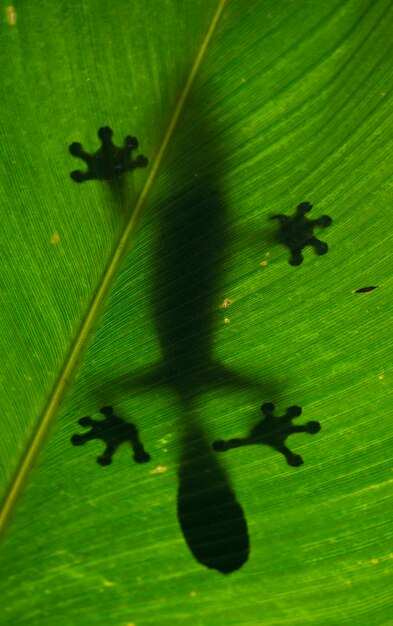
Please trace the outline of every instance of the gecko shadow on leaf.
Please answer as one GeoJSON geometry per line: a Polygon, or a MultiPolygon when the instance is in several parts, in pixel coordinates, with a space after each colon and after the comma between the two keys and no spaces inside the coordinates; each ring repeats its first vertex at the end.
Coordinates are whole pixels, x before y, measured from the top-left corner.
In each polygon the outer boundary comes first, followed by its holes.
{"type": "Polygon", "coordinates": [[[226,574],[236,571],[247,561],[249,554],[249,540],[246,519],[226,472],[207,440],[202,421],[209,418],[196,409],[196,402],[200,395],[223,387],[252,397],[259,403],[261,397],[279,397],[282,386],[270,381],[267,370],[264,381],[240,374],[217,360],[214,349],[215,333],[223,321],[220,306],[225,286],[223,273],[228,246],[226,225],[228,221],[226,201],[220,178],[226,167],[224,156],[227,150],[221,138],[219,121],[209,119],[202,102],[188,101],[187,112],[179,122],[174,143],[167,156],[166,171],[173,174],[173,180],[168,186],[171,192],[164,200],[153,200],[151,211],[158,221],[151,287],[151,307],[162,359],[150,368],[102,381],[99,389],[103,402],[107,402],[110,394],[129,394],[138,390],[169,387],[177,398],[182,417],[179,426],[181,452],[178,474],[177,510],[180,527],[187,545],[196,560],[205,566],[226,574]]]}

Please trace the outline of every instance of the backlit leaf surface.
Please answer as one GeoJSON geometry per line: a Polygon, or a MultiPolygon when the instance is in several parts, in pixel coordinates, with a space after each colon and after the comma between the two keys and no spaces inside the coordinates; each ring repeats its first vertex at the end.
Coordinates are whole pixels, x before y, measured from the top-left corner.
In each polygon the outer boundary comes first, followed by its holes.
{"type": "Polygon", "coordinates": [[[393,9],[387,0],[356,2],[175,1],[132,3],[87,0],[79,4],[23,2],[3,12],[1,108],[2,299],[1,488],[4,499],[0,623],[8,626],[91,625],[115,626],[337,625],[384,626],[392,623],[393,552],[392,495],[391,235],[392,161],[391,73],[393,9]],[[133,172],[117,185],[101,181],[74,184],[68,173],[82,165],[67,152],[68,144],[79,140],[90,153],[98,149],[97,128],[109,125],[119,146],[127,134],[136,135],[150,167],[133,172]],[[243,447],[221,454],[212,450],[213,441],[245,437],[261,418],[260,404],[272,402],[279,417],[293,404],[303,408],[297,423],[320,422],[320,433],[290,435],[287,447],[304,458],[304,465],[292,468],[275,449],[259,445],[243,447]],[[76,422],[85,415],[100,420],[99,409],[106,406],[135,427],[151,462],[134,464],[130,447],[122,445],[106,468],[95,462],[105,446],[100,440],[73,447],[70,437],[85,430],[76,422]],[[278,224],[268,218],[278,214],[293,215],[298,204],[307,201],[313,205],[312,218],[329,215],[334,222],[314,233],[330,246],[324,257],[306,247],[300,267],[289,265],[290,251],[277,242],[278,224]],[[231,573],[221,573],[213,544],[203,548],[211,560],[208,568],[191,553],[201,551],[186,529],[202,515],[215,520],[223,492],[231,493],[242,513],[244,525],[232,525],[225,502],[220,514],[232,532],[231,573]],[[113,269],[107,295],[95,311],[96,294],[102,292],[108,267],[113,269]],[[247,559],[239,557],[245,526],[250,548],[247,559]],[[125,255],[119,249],[129,231],[125,255]],[[375,291],[354,293],[373,284],[375,291]]]}

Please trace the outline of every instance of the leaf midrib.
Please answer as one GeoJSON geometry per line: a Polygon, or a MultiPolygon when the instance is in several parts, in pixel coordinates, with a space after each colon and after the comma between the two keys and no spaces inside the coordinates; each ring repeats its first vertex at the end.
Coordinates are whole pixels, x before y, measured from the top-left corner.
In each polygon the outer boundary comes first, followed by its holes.
{"type": "Polygon", "coordinates": [[[148,176],[136,203],[135,207],[93,298],[91,304],[53,391],[46,407],[17,470],[0,512],[0,540],[3,538],[10,518],[36,459],[46,438],[53,420],[62,401],[67,388],[76,369],[78,361],[90,334],[124,256],[128,249],[147,199],[167,150],[168,146],[208,47],[224,10],[227,0],[218,0],[217,6],[205,36],[198,51],[183,89],[176,104],[168,126],[148,176]]]}

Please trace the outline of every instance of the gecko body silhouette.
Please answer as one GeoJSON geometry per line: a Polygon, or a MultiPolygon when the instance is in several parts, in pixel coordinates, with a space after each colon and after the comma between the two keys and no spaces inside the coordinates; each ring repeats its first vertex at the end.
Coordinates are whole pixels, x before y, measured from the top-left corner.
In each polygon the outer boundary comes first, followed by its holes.
{"type": "MultiPolygon", "coordinates": [[[[171,191],[156,208],[157,224],[153,258],[149,264],[152,268],[151,309],[160,350],[160,359],[138,371],[131,371],[114,379],[110,371],[106,380],[101,379],[97,394],[129,394],[137,389],[169,388],[174,395],[180,413],[181,449],[178,473],[177,513],[180,527],[188,547],[196,560],[205,566],[226,574],[237,571],[249,558],[250,544],[246,517],[219,456],[215,454],[202,426],[199,396],[219,386],[237,390],[243,394],[247,389],[256,398],[280,395],[281,383],[265,375],[265,381],[240,374],[216,359],[215,336],[222,314],[219,305],[227,294],[222,294],[222,272],[228,240],[226,196],[222,188],[220,175],[224,169],[227,144],[221,139],[217,119],[210,120],[202,102],[194,102],[188,109],[190,115],[182,117],[177,126],[179,154],[168,154],[168,162],[177,176],[171,191]],[[206,167],[206,149],[214,153],[214,160],[206,167]],[[198,127],[194,123],[194,115],[198,115],[198,127]]],[[[85,159],[89,167],[88,176],[77,174],[78,182],[94,177],[107,180],[125,170],[120,157],[115,151],[112,165],[101,167],[106,158],[102,151],[92,163],[85,159]]],[[[71,148],[75,156],[82,156],[82,147],[71,148]]],[[[264,439],[274,443],[274,434],[265,432],[264,439]]],[[[87,440],[98,437],[94,431],[86,434],[87,440]]],[[[114,451],[111,442],[107,442],[110,458],[114,451]]],[[[124,294],[130,303],[136,295],[124,294]]],[[[81,425],[92,426],[91,422],[84,421],[81,425]]],[[[85,443],[80,438],[72,443],[85,443]]]]}

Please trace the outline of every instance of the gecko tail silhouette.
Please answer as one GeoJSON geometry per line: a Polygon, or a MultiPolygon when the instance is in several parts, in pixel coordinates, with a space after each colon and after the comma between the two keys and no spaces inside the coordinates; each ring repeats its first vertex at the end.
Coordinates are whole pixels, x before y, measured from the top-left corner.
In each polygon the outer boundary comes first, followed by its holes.
{"type": "Polygon", "coordinates": [[[179,483],[177,509],[179,522],[186,542],[195,559],[204,566],[218,571],[223,574],[229,574],[241,568],[248,560],[250,548],[247,524],[243,510],[239,503],[226,475],[200,433],[194,433],[193,441],[185,446],[188,451],[187,455],[181,461],[179,473],[179,483]],[[189,454],[190,446],[193,446],[193,455],[189,454]]]}

